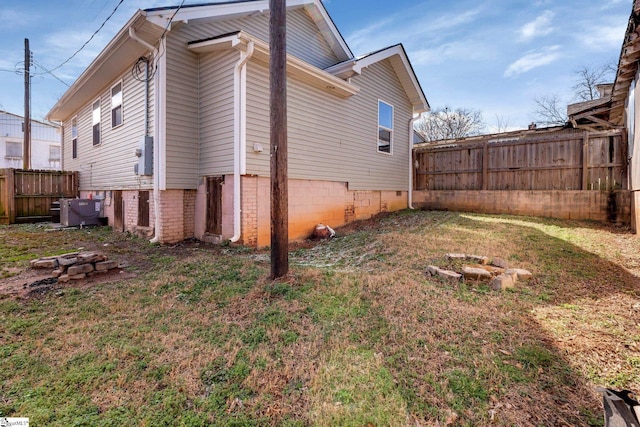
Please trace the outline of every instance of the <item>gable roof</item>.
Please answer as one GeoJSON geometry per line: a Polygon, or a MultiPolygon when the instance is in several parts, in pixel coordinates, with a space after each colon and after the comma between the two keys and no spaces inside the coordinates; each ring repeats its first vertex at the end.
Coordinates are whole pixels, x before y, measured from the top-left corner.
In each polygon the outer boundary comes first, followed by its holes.
{"type": "MultiPolygon", "coordinates": [[[[269,0],[233,0],[224,2],[157,8],[138,10],[51,109],[47,116],[49,120],[64,121],[93,99],[99,91],[112,81],[115,76],[141,56],[146,55],[149,51],[149,47],[157,47],[161,38],[167,29],[185,22],[208,22],[249,16],[269,9],[269,0]]],[[[340,60],[344,60],[354,57],[320,0],[287,0],[287,9],[304,8],[318,27],[322,35],[340,60]]]]}
{"type": "Polygon", "coordinates": [[[415,113],[422,113],[430,110],[429,104],[418,80],[404,48],[402,44],[398,44],[369,53],[363,56],[345,61],[324,70],[328,72],[345,79],[357,74],[361,74],[364,69],[373,64],[389,59],[394,69],[400,80],[403,87],[409,98],[415,113]]]}

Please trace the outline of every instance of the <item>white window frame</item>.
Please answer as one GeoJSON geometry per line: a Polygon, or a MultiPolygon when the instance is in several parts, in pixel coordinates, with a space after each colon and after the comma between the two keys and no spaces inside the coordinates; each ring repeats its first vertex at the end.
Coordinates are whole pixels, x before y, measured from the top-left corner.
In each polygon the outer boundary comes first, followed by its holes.
{"type": "Polygon", "coordinates": [[[72,148],[72,158],[75,158],[74,159],[78,157],[78,120],[77,116],[76,116],[72,118],[71,123],[72,148]]]}
{"type": "MultiPolygon", "coordinates": [[[[378,99],[378,113],[377,117],[378,121],[377,134],[376,138],[377,144],[377,152],[382,154],[391,155],[393,154],[394,129],[393,128],[394,121],[395,109],[393,105],[383,100],[378,99]],[[391,126],[390,128],[381,124],[381,108],[381,104],[385,104],[387,106],[391,108],[391,126]],[[389,148],[388,152],[380,149],[381,146],[380,134],[380,130],[388,131],[390,135],[388,144],[389,148]]],[[[385,144],[381,145],[383,146],[387,145],[385,144]]]]}
{"type": "Polygon", "coordinates": [[[91,111],[92,113],[92,140],[93,146],[97,146],[101,145],[102,141],[101,128],[101,102],[100,97],[92,103],[91,111]],[[97,110],[97,115],[96,112],[96,107],[95,109],[96,104],[98,105],[97,110]],[[97,139],[96,136],[96,125],[97,127],[97,139]]]}
{"type": "Polygon", "coordinates": [[[18,140],[6,140],[5,151],[5,158],[8,159],[16,160],[24,158],[23,157],[23,142],[18,140]],[[20,147],[19,154],[20,155],[16,156],[10,155],[16,153],[10,153],[9,150],[9,146],[10,144],[15,145],[20,147]]]}
{"type": "Polygon", "coordinates": [[[124,123],[123,104],[123,80],[119,81],[112,86],[110,91],[111,101],[111,125],[112,129],[120,126],[124,123]],[[118,107],[120,110],[120,123],[115,123],[115,119],[114,114],[118,107]],[[120,85],[119,97],[114,97],[113,89],[120,85]]]}
{"type": "Polygon", "coordinates": [[[58,145],[49,145],[49,161],[52,162],[60,162],[61,160],[61,147],[58,145]],[[57,154],[57,157],[54,155],[57,154]]]}

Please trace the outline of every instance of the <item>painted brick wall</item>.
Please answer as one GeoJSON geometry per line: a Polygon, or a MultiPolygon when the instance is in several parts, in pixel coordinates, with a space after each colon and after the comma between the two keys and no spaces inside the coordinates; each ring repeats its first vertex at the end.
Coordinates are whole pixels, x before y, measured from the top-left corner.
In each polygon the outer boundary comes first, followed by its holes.
{"type": "Polygon", "coordinates": [[[630,223],[631,217],[631,198],[628,190],[620,190],[615,192],[615,208],[614,212],[608,212],[610,199],[609,192],[593,191],[455,191],[414,191],[414,206],[425,209],[500,214],[524,215],[568,219],[587,219],[599,221],[611,221],[619,223],[630,223]]]}

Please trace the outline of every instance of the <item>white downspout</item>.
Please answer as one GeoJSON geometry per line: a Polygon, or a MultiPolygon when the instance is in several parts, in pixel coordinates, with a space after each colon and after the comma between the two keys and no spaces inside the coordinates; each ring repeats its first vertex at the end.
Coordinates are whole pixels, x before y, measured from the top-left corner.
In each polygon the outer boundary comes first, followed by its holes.
{"type": "MultiPolygon", "coordinates": [[[[166,54],[157,59],[156,68],[154,75],[154,97],[155,109],[154,114],[155,128],[153,143],[153,148],[154,152],[153,157],[153,185],[154,207],[154,237],[149,241],[152,243],[157,243],[161,241],[162,236],[160,214],[160,193],[161,171],[164,178],[164,172],[159,169],[164,163],[160,161],[161,152],[160,147],[161,138],[165,138],[165,116],[166,112],[165,107],[166,79],[165,71],[166,69],[165,62],[166,54]]],[[[162,44],[165,39],[159,42],[162,44]]]]}
{"type": "Polygon", "coordinates": [[[413,199],[412,195],[413,189],[413,172],[414,168],[413,159],[413,151],[414,129],[414,124],[418,117],[412,117],[409,122],[409,152],[408,156],[409,168],[409,172],[408,209],[414,209],[413,204],[413,199]]]}
{"type": "Polygon", "coordinates": [[[246,153],[242,151],[246,146],[246,125],[245,121],[246,101],[246,71],[245,66],[253,54],[254,50],[254,41],[248,41],[246,52],[242,52],[239,61],[235,64],[234,81],[234,183],[234,234],[229,240],[233,243],[237,242],[241,236],[241,174],[245,172],[246,165],[243,159],[246,153]]]}
{"type": "MultiPolygon", "coordinates": [[[[151,244],[160,242],[159,196],[159,162],[158,158],[159,154],[159,132],[155,132],[153,141],[154,159],[153,187],[154,211],[154,237],[150,239],[151,244]]],[[[133,27],[129,27],[129,37],[147,48],[153,55],[154,59],[158,57],[159,50],[155,47],[139,37],[136,33],[133,27]]],[[[154,116],[157,120],[159,107],[158,98],[158,80],[156,71],[154,81],[155,111],[154,116]]],[[[146,86],[145,93],[145,136],[148,135],[148,125],[147,121],[148,113],[148,89],[149,81],[144,82],[146,86]]],[[[145,78],[148,79],[149,75],[148,70],[149,64],[147,61],[146,70],[146,74],[145,78]]],[[[157,125],[154,129],[158,130],[157,125]]]]}

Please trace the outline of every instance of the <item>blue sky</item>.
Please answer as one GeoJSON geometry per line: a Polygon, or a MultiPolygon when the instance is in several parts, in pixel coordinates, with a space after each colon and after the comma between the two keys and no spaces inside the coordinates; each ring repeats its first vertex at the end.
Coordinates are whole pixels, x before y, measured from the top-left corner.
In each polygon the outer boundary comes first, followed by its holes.
{"type": "MultiPolygon", "coordinates": [[[[488,126],[495,125],[499,119],[515,128],[525,127],[533,118],[536,97],[556,95],[571,103],[571,87],[574,83],[576,69],[581,66],[593,67],[617,62],[624,33],[631,9],[631,0],[324,0],[325,7],[356,56],[398,43],[404,44],[419,80],[432,107],[472,108],[481,110],[488,126]]],[[[0,0],[0,39],[4,41],[0,46],[0,108],[22,115],[24,94],[22,74],[14,72],[22,69],[24,58],[24,38],[29,38],[36,65],[32,88],[33,117],[42,119],[68,87],[82,71],[137,9],[179,4],[179,0],[124,0],[110,21],[78,55],[51,75],[44,72],[42,68],[53,69],[84,44],[121,0],[0,0]]],[[[187,0],[186,4],[203,3],[187,0]]]]}

